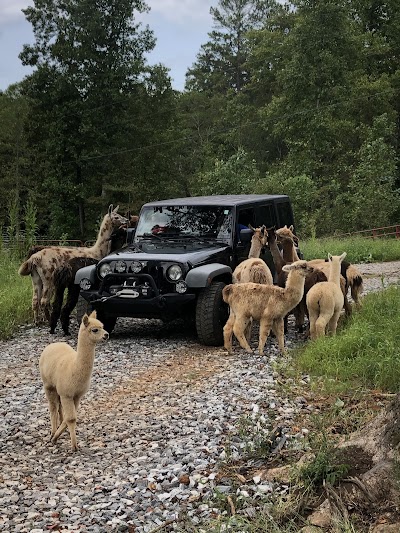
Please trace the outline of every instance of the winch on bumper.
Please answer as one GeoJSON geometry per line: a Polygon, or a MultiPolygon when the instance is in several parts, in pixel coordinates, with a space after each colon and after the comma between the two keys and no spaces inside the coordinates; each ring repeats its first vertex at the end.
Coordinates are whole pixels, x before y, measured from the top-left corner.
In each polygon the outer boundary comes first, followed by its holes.
{"type": "Polygon", "coordinates": [[[109,316],[125,316],[129,317],[166,318],[177,315],[182,307],[194,300],[197,296],[189,291],[185,281],[181,280],[175,283],[170,283],[167,291],[161,293],[152,276],[147,274],[120,273],[122,274],[110,274],[104,277],[97,290],[81,290],[81,296],[90,303],[92,308],[109,316]]]}

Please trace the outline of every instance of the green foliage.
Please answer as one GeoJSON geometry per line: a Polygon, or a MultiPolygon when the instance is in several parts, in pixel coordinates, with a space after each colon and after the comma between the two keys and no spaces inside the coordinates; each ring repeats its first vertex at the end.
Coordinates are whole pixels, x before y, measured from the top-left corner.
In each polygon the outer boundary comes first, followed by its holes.
{"type": "Polygon", "coordinates": [[[247,194],[252,193],[259,179],[259,173],[255,161],[251,159],[243,149],[239,149],[236,154],[232,155],[227,161],[216,160],[214,164],[214,168],[199,175],[197,193],[206,195],[217,194],[247,194]]]}
{"type": "Polygon", "coordinates": [[[25,226],[25,246],[28,248],[32,246],[35,243],[38,226],[37,221],[37,208],[33,198],[32,194],[30,194],[26,203],[23,219],[25,226]]]}
{"type": "Polygon", "coordinates": [[[11,336],[16,330],[17,326],[26,322],[31,318],[31,302],[32,288],[30,279],[27,277],[20,277],[17,273],[20,264],[19,260],[15,259],[3,250],[0,249],[0,267],[2,274],[0,277],[0,306],[1,310],[0,317],[0,339],[5,339],[11,336]]]}
{"type": "Polygon", "coordinates": [[[307,344],[297,356],[297,365],[303,370],[325,378],[339,381],[349,390],[359,387],[384,390],[399,393],[400,374],[400,332],[398,326],[400,307],[399,286],[391,286],[386,289],[377,293],[366,295],[363,299],[363,305],[361,310],[353,313],[351,320],[333,337],[326,337],[307,344]]]}

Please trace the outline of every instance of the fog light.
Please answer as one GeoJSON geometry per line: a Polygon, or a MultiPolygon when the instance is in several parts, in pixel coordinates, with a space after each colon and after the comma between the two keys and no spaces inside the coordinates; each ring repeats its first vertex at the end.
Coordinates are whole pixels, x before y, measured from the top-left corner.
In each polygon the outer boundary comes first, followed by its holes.
{"type": "Polygon", "coordinates": [[[131,265],[131,271],[134,273],[139,273],[142,271],[143,267],[142,263],[137,261],[134,261],[131,265]]]}
{"type": "Polygon", "coordinates": [[[178,294],[182,294],[188,291],[188,287],[185,281],[180,281],[175,284],[176,289],[176,292],[180,293],[178,294]]]}
{"type": "Polygon", "coordinates": [[[126,271],[127,270],[127,266],[125,262],[123,261],[117,261],[115,265],[115,269],[118,273],[122,273],[126,271]]]}
{"type": "Polygon", "coordinates": [[[85,278],[83,278],[80,282],[80,288],[83,290],[89,290],[91,287],[91,281],[89,279],[85,278]]]}

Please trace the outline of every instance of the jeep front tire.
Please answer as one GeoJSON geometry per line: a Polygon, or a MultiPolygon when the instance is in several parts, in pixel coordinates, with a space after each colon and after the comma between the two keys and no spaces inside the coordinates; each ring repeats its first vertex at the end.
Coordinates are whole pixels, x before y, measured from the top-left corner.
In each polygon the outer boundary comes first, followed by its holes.
{"type": "Polygon", "coordinates": [[[199,340],[202,344],[210,346],[219,346],[223,344],[223,328],[228,318],[228,307],[224,302],[222,298],[222,291],[226,284],[225,283],[216,281],[211,283],[211,285],[202,289],[199,294],[196,307],[196,328],[199,340]]]}

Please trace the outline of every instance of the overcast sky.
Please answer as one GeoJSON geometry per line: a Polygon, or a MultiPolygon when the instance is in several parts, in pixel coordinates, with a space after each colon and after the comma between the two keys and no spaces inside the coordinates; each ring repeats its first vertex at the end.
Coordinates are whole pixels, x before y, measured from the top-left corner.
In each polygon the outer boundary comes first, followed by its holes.
{"type": "MultiPolygon", "coordinates": [[[[212,20],[209,13],[210,7],[218,4],[217,0],[146,0],[151,9],[150,13],[144,16],[143,20],[154,32],[157,40],[155,50],[147,57],[150,64],[162,62],[170,70],[170,74],[173,79],[173,88],[183,90],[186,70],[192,65],[200,48],[208,39],[207,33],[212,30],[212,20]]],[[[30,24],[26,21],[21,9],[33,4],[32,0],[0,0],[0,90],[4,90],[11,84],[19,81],[30,72],[30,68],[22,66],[18,56],[22,49],[23,44],[33,42],[33,35],[30,24]]]]}

